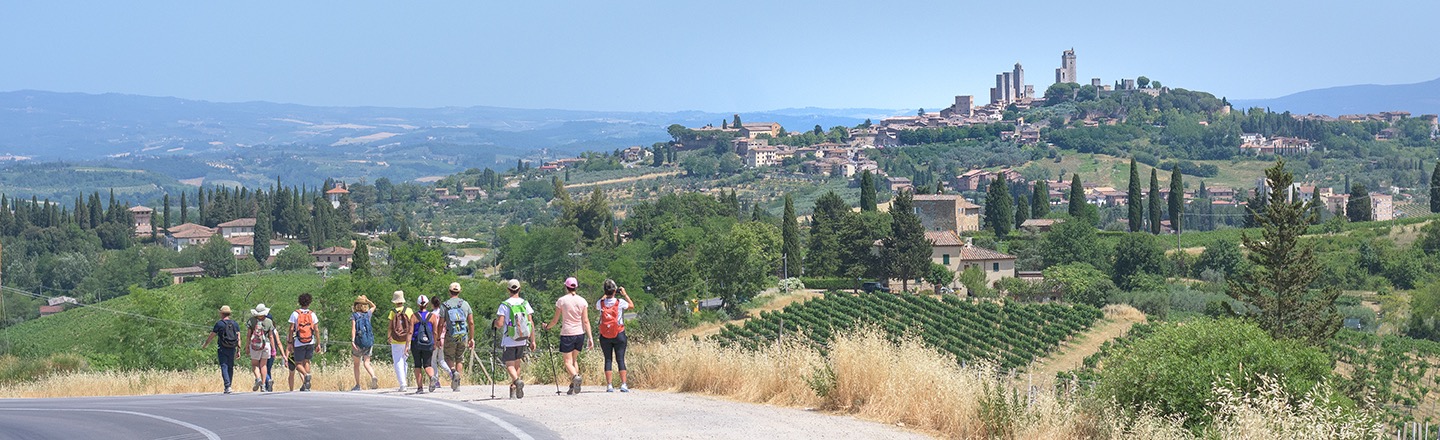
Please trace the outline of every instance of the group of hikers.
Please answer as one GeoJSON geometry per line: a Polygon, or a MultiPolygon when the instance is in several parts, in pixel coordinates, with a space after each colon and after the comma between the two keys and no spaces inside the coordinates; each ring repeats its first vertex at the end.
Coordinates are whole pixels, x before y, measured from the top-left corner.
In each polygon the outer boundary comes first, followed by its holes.
{"type": "MultiPolygon", "coordinates": [[[[412,370],[416,394],[432,393],[442,386],[436,367],[449,376],[451,391],[459,391],[466,355],[475,349],[475,317],[469,302],[461,298],[461,284],[450,283],[445,301],[418,295],[414,309],[408,306],[403,290],[392,294],[392,309],[387,312],[387,335],[399,393],[409,390],[407,369],[412,370]]],[[[233,370],[238,351],[248,352],[255,380],[251,391],[273,392],[272,370],[276,359],[283,359],[289,372],[288,388],[294,392],[297,372],[302,377],[301,392],[311,390],[311,358],[325,347],[319,343],[319,317],[309,309],[313,297],[307,292],[298,296],[298,309],[291,313],[283,340],[266,304],[258,304],[249,313],[243,331],[227,304],[219,309],[219,317],[201,347],[215,341],[225,394],[232,393],[233,370]]],[[[520,373],[528,354],[538,350],[534,309],[521,295],[521,283],[513,278],[505,284],[510,297],[498,304],[492,326],[499,334],[498,352],[509,378],[510,398],[523,398],[525,383],[520,373]]],[[[590,323],[590,304],[577,293],[578,281],[572,277],[564,280],[565,294],[556,300],[554,316],[543,328],[559,327],[559,353],[564,357],[564,368],[570,380],[567,395],[579,394],[584,380],[579,368],[579,352],[595,347],[596,339],[590,323]]],[[[624,289],[608,278],[603,284],[604,296],[593,304],[599,315],[599,343],[603,354],[606,392],[614,392],[612,365],[619,368],[619,392],[629,392],[625,359],[627,340],[624,329],[624,313],[635,306],[624,289]]],[[[377,306],[363,294],[352,302],[350,345],[355,384],[351,391],[362,390],[362,371],[369,375],[368,389],[378,389],[378,378],[370,362],[376,337],[372,325],[377,306]]]]}

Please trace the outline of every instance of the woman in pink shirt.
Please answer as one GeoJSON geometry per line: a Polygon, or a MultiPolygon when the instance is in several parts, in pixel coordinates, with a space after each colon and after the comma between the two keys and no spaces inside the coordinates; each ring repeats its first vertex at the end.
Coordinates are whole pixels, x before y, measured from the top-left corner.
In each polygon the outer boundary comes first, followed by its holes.
{"type": "Polygon", "coordinates": [[[560,352],[564,355],[566,371],[573,377],[567,395],[579,394],[584,378],[580,375],[577,358],[581,350],[593,347],[594,343],[588,316],[589,305],[585,299],[577,294],[578,282],[574,277],[569,277],[564,282],[567,293],[556,301],[554,318],[543,327],[547,330],[560,323],[560,352]]]}

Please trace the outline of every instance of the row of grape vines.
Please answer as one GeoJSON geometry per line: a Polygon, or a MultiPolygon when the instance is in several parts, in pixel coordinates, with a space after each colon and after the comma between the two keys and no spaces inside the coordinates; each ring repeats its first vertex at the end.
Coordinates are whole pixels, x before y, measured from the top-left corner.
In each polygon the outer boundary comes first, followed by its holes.
{"type": "Polygon", "coordinates": [[[954,355],[959,362],[995,361],[1003,368],[1017,368],[1049,353],[1063,341],[1090,328],[1103,314],[1099,309],[1084,305],[997,303],[974,303],[954,296],[939,300],[929,296],[831,293],[825,297],[791,305],[778,312],[765,312],[741,326],[728,325],[714,337],[723,345],[755,348],[786,336],[803,335],[811,344],[822,349],[837,333],[867,325],[877,326],[894,338],[905,336],[918,337],[931,346],[954,355]]]}

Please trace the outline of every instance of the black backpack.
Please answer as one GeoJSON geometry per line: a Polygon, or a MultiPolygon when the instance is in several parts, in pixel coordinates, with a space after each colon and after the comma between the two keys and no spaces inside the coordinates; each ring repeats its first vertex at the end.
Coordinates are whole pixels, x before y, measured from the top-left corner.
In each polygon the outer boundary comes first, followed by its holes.
{"type": "Polygon", "coordinates": [[[433,350],[434,344],[434,330],[433,326],[428,319],[430,313],[426,311],[421,311],[417,314],[418,320],[417,325],[412,337],[413,344],[416,349],[424,351],[433,350]]]}
{"type": "Polygon", "coordinates": [[[218,336],[218,346],[224,348],[236,348],[238,345],[238,324],[229,320],[222,320],[222,329],[218,336]]]}

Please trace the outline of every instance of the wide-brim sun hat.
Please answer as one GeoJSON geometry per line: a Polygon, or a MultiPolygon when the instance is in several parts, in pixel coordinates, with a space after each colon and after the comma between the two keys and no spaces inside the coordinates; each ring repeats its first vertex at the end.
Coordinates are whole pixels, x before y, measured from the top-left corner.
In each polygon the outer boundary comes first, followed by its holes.
{"type": "Polygon", "coordinates": [[[230,314],[231,312],[231,308],[227,305],[222,305],[219,310],[220,313],[225,314],[230,314]]]}
{"type": "Polygon", "coordinates": [[[365,295],[360,295],[354,300],[353,304],[360,304],[373,305],[373,302],[365,295]]]}
{"type": "Polygon", "coordinates": [[[270,309],[262,303],[259,304],[253,309],[249,312],[254,316],[264,316],[269,314],[270,309]]]}
{"type": "Polygon", "coordinates": [[[398,290],[393,293],[392,303],[397,304],[401,304],[405,303],[404,295],[403,291],[398,290]]]}
{"type": "Polygon", "coordinates": [[[572,289],[578,288],[578,280],[573,277],[568,277],[564,282],[565,287],[572,289]]]}

